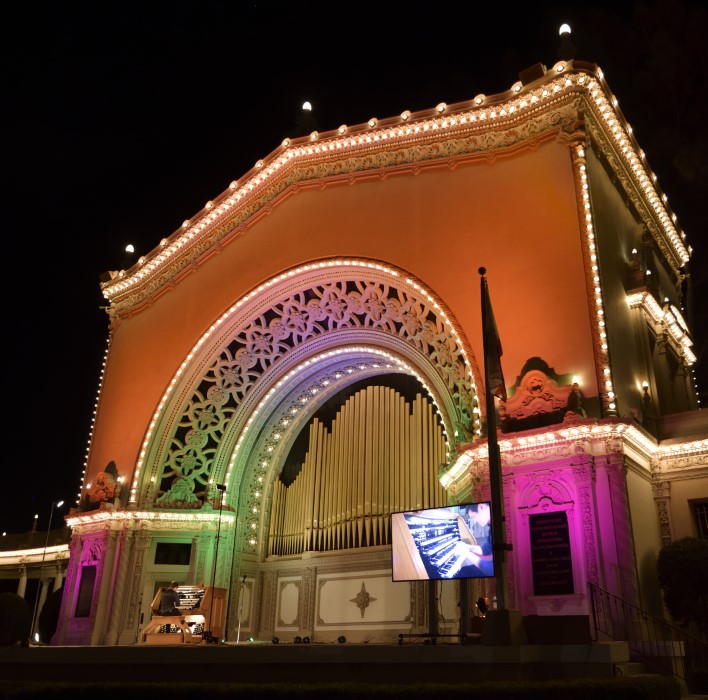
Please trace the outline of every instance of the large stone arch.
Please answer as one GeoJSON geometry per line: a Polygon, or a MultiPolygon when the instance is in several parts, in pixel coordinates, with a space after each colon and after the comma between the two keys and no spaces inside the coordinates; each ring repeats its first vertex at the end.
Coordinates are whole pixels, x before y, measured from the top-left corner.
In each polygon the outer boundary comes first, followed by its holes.
{"type": "Polygon", "coordinates": [[[226,484],[225,503],[239,511],[237,549],[256,551],[261,538],[267,504],[264,497],[282,459],[278,459],[316,405],[354,378],[401,371],[416,376],[437,406],[452,451],[456,442],[465,441],[480,427],[477,389],[479,370],[463,336],[451,314],[433,292],[404,271],[378,261],[351,258],[320,260],[277,274],[233,304],[202,336],[176,373],[158,406],[146,435],[130,499],[135,507],[198,509],[214,501],[214,483],[226,484]],[[306,401],[308,411],[297,409],[306,401]]]}

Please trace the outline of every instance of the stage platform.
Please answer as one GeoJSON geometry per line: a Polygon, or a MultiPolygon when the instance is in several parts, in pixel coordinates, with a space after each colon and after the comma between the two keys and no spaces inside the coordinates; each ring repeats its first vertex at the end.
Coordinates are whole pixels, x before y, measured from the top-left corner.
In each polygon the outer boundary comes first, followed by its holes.
{"type": "Polygon", "coordinates": [[[184,679],[198,679],[202,682],[272,682],[296,678],[300,682],[360,681],[405,684],[474,677],[479,680],[534,680],[611,677],[620,674],[630,655],[625,642],[597,642],[573,645],[533,644],[508,646],[450,643],[361,644],[343,643],[314,643],[310,644],[241,642],[227,644],[100,646],[40,646],[0,648],[0,680],[40,679],[44,681],[105,681],[107,667],[113,680],[145,682],[174,677],[176,668],[184,679]]]}

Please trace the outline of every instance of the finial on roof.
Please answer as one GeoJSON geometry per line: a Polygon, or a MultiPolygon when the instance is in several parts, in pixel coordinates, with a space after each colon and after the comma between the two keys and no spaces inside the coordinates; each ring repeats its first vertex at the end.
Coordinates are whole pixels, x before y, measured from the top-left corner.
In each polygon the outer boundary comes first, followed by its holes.
{"type": "Polygon", "coordinates": [[[559,29],[560,41],[556,54],[558,59],[563,60],[570,60],[574,59],[577,51],[577,48],[571,39],[571,28],[567,23],[563,23],[559,29]]]}

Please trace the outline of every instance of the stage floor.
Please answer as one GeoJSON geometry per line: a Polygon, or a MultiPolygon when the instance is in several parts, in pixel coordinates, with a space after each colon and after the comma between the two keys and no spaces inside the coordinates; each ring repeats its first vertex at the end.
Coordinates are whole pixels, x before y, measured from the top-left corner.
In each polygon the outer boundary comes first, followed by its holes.
{"type": "Polygon", "coordinates": [[[410,643],[399,645],[336,643],[327,644],[261,643],[220,644],[100,646],[40,646],[0,648],[0,679],[11,680],[40,679],[44,681],[105,681],[107,667],[113,680],[146,682],[174,676],[176,667],[184,679],[198,679],[203,682],[276,682],[294,678],[301,682],[359,681],[404,684],[473,677],[479,680],[534,680],[611,677],[630,659],[626,642],[594,642],[590,644],[489,646],[477,644],[426,644],[410,643]]]}

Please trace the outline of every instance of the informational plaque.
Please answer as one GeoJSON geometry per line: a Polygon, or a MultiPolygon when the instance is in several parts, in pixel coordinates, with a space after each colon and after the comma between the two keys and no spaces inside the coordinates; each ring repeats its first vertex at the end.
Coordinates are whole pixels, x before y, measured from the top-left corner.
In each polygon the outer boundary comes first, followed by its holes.
{"type": "Polygon", "coordinates": [[[573,574],[567,515],[565,511],[529,515],[532,566],[533,574],[534,594],[538,596],[545,595],[564,595],[574,593],[573,574]]]}

